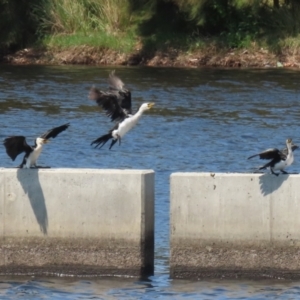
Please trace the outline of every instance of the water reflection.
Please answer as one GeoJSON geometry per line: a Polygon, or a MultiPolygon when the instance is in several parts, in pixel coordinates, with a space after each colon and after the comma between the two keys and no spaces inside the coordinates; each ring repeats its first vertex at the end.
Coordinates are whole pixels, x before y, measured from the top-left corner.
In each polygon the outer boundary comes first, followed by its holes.
{"type": "Polygon", "coordinates": [[[130,279],[121,279],[107,278],[87,280],[81,280],[69,278],[53,278],[49,279],[45,278],[35,279],[34,277],[30,278],[6,278],[4,282],[0,280],[0,299],[106,299],[193,299],[213,300],[220,299],[250,299],[254,300],[269,299],[297,299],[300,293],[299,282],[261,281],[219,281],[215,280],[207,281],[170,280],[166,277],[161,277],[156,280],[144,281],[136,282],[130,279]]]}

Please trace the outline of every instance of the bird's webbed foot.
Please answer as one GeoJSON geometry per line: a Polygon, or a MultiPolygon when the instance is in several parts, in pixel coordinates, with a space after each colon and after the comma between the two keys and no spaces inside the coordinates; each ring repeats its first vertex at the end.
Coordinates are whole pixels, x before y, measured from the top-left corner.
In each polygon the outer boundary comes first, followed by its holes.
{"type": "Polygon", "coordinates": [[[283,170],[280,171],[284,174],[289,174],[289,173],[283,170]]]}

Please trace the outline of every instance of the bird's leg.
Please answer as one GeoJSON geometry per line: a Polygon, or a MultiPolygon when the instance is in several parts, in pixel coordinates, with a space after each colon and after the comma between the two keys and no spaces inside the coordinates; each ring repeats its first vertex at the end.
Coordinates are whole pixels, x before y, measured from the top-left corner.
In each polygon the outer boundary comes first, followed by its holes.
{"type": "Polygon", "coordinates": [[[280,171],[284,174],[289,174],[289,173],[283,170],[280,171]]]}
{"type": "Polygon", "coordinates": [[[117,133],[117,138],[119,142],[119,147],[121,144],[121,138],[117,133]]]}
{"type": "Polygon", "coordinates": [[[112,139],[111,145],[110,145],[109,149],[110,151],[113,146],[117,141],[117,139],[112,139]]]}
{"type": "Polygon", "coordinates": [[[271,173],[277,176],[279,176],[279,173],[275,173],[271,167],[271,173]]]}

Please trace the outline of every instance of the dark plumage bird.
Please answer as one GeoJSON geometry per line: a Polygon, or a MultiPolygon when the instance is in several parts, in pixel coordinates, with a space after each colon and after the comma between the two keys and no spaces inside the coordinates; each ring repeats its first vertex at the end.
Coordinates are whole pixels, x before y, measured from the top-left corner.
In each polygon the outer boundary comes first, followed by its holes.
{"type": "Polygon", "coordinates": [[[92,142],[91,145],[101,148],[108,140],[113,139],[109,148],[110,150],[118,140],[120,145],[123,136],[135,126],[145,111],[148,110],[154,106],[153,102],[149,103],[145,103],[141,105],[138,111],[134,114],[132,114],[131,92],[124,88],[124,84],[120,78],[115,75],[113,70],[109,76],[109,82],[110,86],[108,91],[104,92],[94,87],[92,87],[89,94],[89,98],[94,101],[105,110],[107,116],[110,117],[111,121],[115,121],[118,122],[107,134],[103,135],[92,142]]]}
{"type": "Polygon", "coordinates": [[[42,146],[47,143],[50,138],[54,138],[63,131],[69,127],[69,123],[53,128],[44,133],[39,137],[35,139],[35,146],[30,146],[28,145],[24,136],[12,136],[5,139],[3,143],[6,149],[8,156],[14,161],[19,154],[25,152],[23,160],[19,168],[26,168],[37,167],[36,163],[42,149],[42,146]]]}
{"type": "Polygon", "coordinates": [[[278,170],[285,174],[287,174],[287,172],[283,170],[292,164],[294,160],[294,156],[293,151],[297,149],[298,147],[299,146],[293,144],[291,139],[286,139],[286,146],[288,147],[282,150],[281,151],[276,148],[274,148],[268,149],[260,153],[251,156],[247,158],[250,159],[254,157],[259,156],[260,159],[270,160],[269,162],[259,168],[258,170],[266,169],[266,168],[270,167],[271,173],[278,176],[280,174],[278,173],[273,172],[277,170],[278,170]]]}

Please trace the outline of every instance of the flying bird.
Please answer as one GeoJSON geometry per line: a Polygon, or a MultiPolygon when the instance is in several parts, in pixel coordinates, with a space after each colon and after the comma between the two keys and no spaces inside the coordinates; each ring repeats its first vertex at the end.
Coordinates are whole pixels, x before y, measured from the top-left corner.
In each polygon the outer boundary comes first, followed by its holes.
{"type": "Polygon", "coordinates": [[[293,151],[300,147],[297,147],[299,146],[293,144],[291,139],[286,139],[286,146],[288,147],[282,150],[281,151],[276,148],[274,148],[268,149],[260,153],[248,157],[248,159],[250,159],[254,157],[259,156],[260,159],[270,160],[269,162],[262,166],[257,169],[260,170],[265,169],[269,167],[270,167],[271,173],[277,176],[280,174],[278,173],[273,172],[277,170],[278,170],[285,174],[289,174],[283,170],[292,164],[294,160],[294,156],[293,151]]]}
{"type": "Polygon", "coordinates": [[[118,140],[121,145],[121,140],[125,134],[133,128],[138,122],[144,112],[150,109],[154,106],[154,103],[152,102],[142,104],[136,113],[132,114],[131,92],[124,88],[124,84],[120,78],[115,75],[113,70],[110,74],[108,79],[110,86],[108,91],[102,91],[94,87],[92,87],[89,93],[89,99],[94,100],[105,112],[108,117],[113,121],[117,122],[113,128],[107,133],[92,141],[91,145],[95,145],[95,148],[99,147],[100,149],[108,140],[112,139],[109,149],[111,149],[118,140]]]}
{"type": "Polygon", "coordinates": [[[14,161],[19,154],[25,152],[25,154],[22,163],[17,167],[21,168],[25,168],[38,167],[36,163],[39,156],[42,150],[43,145],[47,143],[50,138],[54,138],[63,131],[64,131],[69,127],[69,123],[53,128],[44,133],[40,136],[35,139],[35,145],[33,146],[28,145],[24,136],[12,136],[5,139],[3,143],[6,149],[6,152],[10,158],[14,161]]]}

